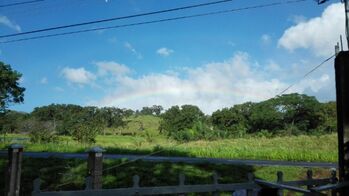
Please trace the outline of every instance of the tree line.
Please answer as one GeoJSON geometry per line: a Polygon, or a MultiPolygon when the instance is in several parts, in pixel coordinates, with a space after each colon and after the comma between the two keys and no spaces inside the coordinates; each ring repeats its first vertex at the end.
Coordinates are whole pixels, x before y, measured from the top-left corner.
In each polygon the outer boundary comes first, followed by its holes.
{"type": "Polygon", "coordinates": [[[154,105],[150,107],[144,107],[140,110],[121,109],[114,107],[105,107],[101,108],[89,106],[85,107],[71,104],[53,104],[35,108],[31,113],[27,113],[8,110],[9,105],[23,102],[25,88],[21,87],[19,82],[22,75],[11,68],[11,66],[0,61],[0,133],[29,133],[33,142],[49,142],[56,141],[59,135],[70,135],[77,141],[83,143],[93,143],[98,134],[103,134],[108,129],[122,128],[126,125],[128,116],[137,115],[153,115],[161,118],[159,133],[164,134],[173,139],[185,141],[203,139],[213,139],[233,137],[243,137],[247,135],[275,136],[331,133],[336,131],[336,102],[320,103],[315,97],[296,93],[278,96],[258,103],[249,102],[218,110],[209,115],[205,115],[197,106],[191,105],[173,106],[165,111],[161,105],[154,105]]]}
{"type": "Polygon", "coordinates": [[[7,111],[0,119],[0,128],[3,133],[29,133],[33,142],[44,142],[55,141],[58,135],[68,135],[73,137],[77,141],[83,143],[91,143],[95,142],[95,137],[99,134],[104,134],[106,130],[115,130],[124,127],[127,123],[127,118],[136,115],[153,115],[161,118],[159,129],[159,133],[174,139],[184,141],[204,139],[234,138],[248,135],[267,136],[265,137],[306,134],[314,134],[331,133],[336,131],[336,106],[335,102],[320,103],[315,97],[295,93],[280,96],[264,101],[256,103],[251,102],[235,105],[229,108],[220,109],[212,113],[212,115],[205,115],[198,106],[190,105],[174,106],[163,112],[163,107],[156,105],[149,107],[143,107],[142,110],[136,111],[129,109],[122,109],[114,107],[103,107],[101,108],[89,106],[83,107],[78,105],[66,104],[52,104],[47,106],[37,107],[30,113],[26,113],[14,111],[7,111]]]}
{"type": "Polygon", "coordinates": [[[14,111],[8,111],[0,116],[0,129],[2,133],[29,133],[33,142],[48,142],[55,141],[58,135],[68,135],[73,137],[77,141],[83,143],[91,143],[95,142],[95,137],[99,134],[104,134],[105,130],[112,129],[116,129],[125,126],[127,122],[127,118],[133,115],[160,115],[163,107],[156,105],[149,107],[144,107],[140,110],[122,109],[114,107],[104,107],[100,108],[92,106],[83,107],[78,105],[68,104],[52,104],[47,106],[37,107],[30,113],[14,111]]]}
{"type": "Polygon", "coordinates": [[[331,133],[336,131],[336,102],[320,103],[315,97],[302,94],[293,93],[279,96],[268,100],[256,103],[251,102],[235,105],[229,108],[224,108],[213,112],[211,116],[205,115],[198,107],[190,105],[178,106],[174,106],[170,108],[162,115],[162,119],[160,127],[160,131],[177,140],[191,140],[206,139],[229,138],[243,137],[247,135],[257,135],[269,137],[276,136],[307,134],[316,134],[331,133]]]}

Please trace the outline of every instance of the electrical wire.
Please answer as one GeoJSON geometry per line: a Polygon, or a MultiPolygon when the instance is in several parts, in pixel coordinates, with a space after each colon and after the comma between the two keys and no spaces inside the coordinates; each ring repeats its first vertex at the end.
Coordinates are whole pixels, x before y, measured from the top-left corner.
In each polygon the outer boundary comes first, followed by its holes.
{"type": "Polygon", "coordinates": [[[51,31],[53,30],[64,29],[74,27],[89,25],[94,24],[109,22],[118,20],[134,18],[139,17],[152,15],[183,10],[212,5],[229,2],[233,0],[219,0],[221,1],[217,1],[206,3],[204,3],[192,5],[181,7],[174,8],[156,11],[138,14],[125,16],[117,17],[110,18],[92,21],[85,22],[81,23],[72,24],[60,26],[52,27],[41,29],[24,32],[11,34],[5,35],[1,35],[0,38],[14,37],[15,36],[31,34],[41,32],[51,31]]]}
{"type": "Polygon", "coordinates": [[[276,6],[286,4],[297,3],[306,1],[308,0],[290,0],[292,1],[287,1],[277,2],[266,4],[262,4],[258,5],[232,9],[210,12],[199,14],[190,15],[177,17],[154,20],[142,22],[130,23],[131,24],[118,25],[105,27],[101,27],[89,29],[73,31],[60,33],[50,34],[30,37],[10,40],[0,41],[0,44],[17,42],[31,40],[46,38],[59,36],[75,34],[89,32],[98,31],[102,30],[115,29],[141,25],[159,23],[178,20],[201,17],[206,16],[224,14],[228,13],[241,11],[246,10],[263,8],[276,6]]]}
{"type": "MultiPolygon", "coordinates": [[[[335,55],[335,54],[329,57],[313,68],[305,74],[303,76],[300,80],[301,80],[305,78],[315,71],[323,65],[337,55],[335,55]]],[[[283,94],[291,88],[298,83],[298,81],[290,85],[279,93],[278,92],[277,96],[281,96],[283,94]]]]}
{"type": "Polygon", "coordinates": [[[22,5],[36,3],[46,1],[44,0],[31,0],[33,1],[28,1],[20,2],[5,4],[0,5],[0,8],[10,7],[22,5]]]}

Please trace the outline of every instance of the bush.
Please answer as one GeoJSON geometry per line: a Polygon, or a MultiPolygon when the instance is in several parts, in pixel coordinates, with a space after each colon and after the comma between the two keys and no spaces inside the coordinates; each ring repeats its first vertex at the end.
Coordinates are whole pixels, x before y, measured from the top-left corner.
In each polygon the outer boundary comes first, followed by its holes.
{"type": "Polygon", "coordinates": [[[267,130],[263,130],[265,129],[258,131],[255,135],[256,137],[260,137],[271,138],[273,137],[273,133],[267,130]]]}
{"type": "Polygon", "coordinates": [[[57,142],[58,138],[54,130],[52,123],[48,122],[35,121],[31,121],[30,124],[26,125],[29,130],[30,134],[29,134],[31,142],[36,143],[42,143],[57,142]]]}
{"type": "Polygon", "coordinates": [[[71,133],[73,139],[81,143],[95,143],[96,141],[95,139],[98,134],[100,133],[100,129],[92,123],[88,123],[87,122],[83,123],[80,123],[73,126],[71,133]]]}

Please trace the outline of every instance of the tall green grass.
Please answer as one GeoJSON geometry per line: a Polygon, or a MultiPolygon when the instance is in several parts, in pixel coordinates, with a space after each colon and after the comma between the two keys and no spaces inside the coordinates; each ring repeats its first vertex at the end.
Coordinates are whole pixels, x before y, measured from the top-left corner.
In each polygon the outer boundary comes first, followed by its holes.
{"type": "MultiPolygon", "coordinates": [[[[257,138],[253,137],[249,138],[229,139],[210,141],[197,141],[181,143],[161,137],[155,136],[150,140],[143,136],[124,136],[118,135],[98,136],[94,145],[100,146],[106,149],[106,153],[135,154],[148,154],[154,152],[161,151],[156,155],[173,156],[204,157],[213,158],[245,159],[266,160],[308,161],[337,162],[337,139],[336,134],[328,134],[330,135],[312,136],[293,136],[269,138],[265,138],[261,137],[257,138]]],[[[72,140],[69,136],[60,137],[60,141],[56,143],[50,143],[38,144],[28,141],[22,142],[25,147],[25,151],[48,152],[84,152],[93,145],[80,144],[72,140]]],[[[0,148],[5,150],[10,141],[0,143],[0,148]]],[[[26,137],[21,135],[9,135],[9,137],[26,137]]]]}

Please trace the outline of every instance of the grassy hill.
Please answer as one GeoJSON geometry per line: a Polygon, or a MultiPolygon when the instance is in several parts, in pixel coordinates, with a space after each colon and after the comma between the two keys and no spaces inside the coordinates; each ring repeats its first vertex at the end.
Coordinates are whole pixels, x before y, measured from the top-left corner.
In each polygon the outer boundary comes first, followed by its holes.
{"type": "Polygon", "coordinates": [[[150,115],[134,115],[125,119],[126,123],[125,127],[120,127],[116,129],[108,130],[107,132],[108,134],[117,135],[150,135],[158,135],[158,130],[160,122],[160,118],[156,116],[150,115]]]}

